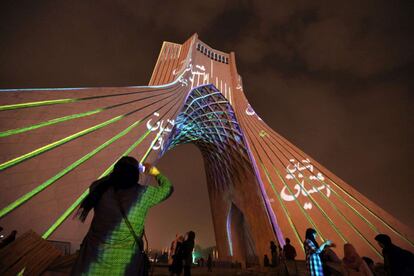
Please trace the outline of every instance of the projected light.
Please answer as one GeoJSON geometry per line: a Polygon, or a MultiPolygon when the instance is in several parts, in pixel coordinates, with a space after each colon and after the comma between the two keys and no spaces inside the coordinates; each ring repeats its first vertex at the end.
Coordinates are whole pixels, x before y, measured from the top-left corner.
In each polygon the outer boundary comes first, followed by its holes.
{"type": "MultiPolygon", "coordinates": [[[[246,252],[239,252],[244,245],[239,243],[242,237],[237,225],[232,225],[232,205],[237,206],[242,216],[247,233],[253,242],[252,254],[260,257],[267,253],[269,240],[277,240],[282,246],[286,237],[290,237],[295,244],[302,245],[306,228],[311,227],[317,231],[321,240],[332,239],[339,247],[348,242],[358,245],[360,254],[379,260],[381,255],[373,238],[379,232],[389,234],[394,241],[410,249],[414,249],[413,232],[269,127],[251,106],[244,93],[242,78],[237,72],[234,53],[226,54],[202,43],[195,34],[183,44],[164,42],[148,86],[100,88],[1,89],[0,119],[3,123],[0,129],[0,174],[2,186],[0,201],[0,223],[18,229],[20,234],[31,228],[46,238],[64,238],[66,229],[81,229],[78,233],[71,232],[74,241],[83,239],[79,235],[88,225],[78,226],[69,218],[89,192],[88,187],[93,180],[108,175],[118,159],[129,154],[144,162],[156,163],[167,151],[186,143],[192,143],[201,151],[205,169],[218,250],[213,255],[227,261],[235,261],[246,252]],[[219,55],[221,63],[203,54],[202,48],[219,55]]],[[[132,207],[136,219],[136,231],[141,234],[146,213],[132,207]]],[[[99,257],[106,262],[118,257],[125,260],[131,257],[130,251],[115,257],[109,249],[99,257]]],[[[88,272],[105,274],[95,262],[88,272]]],[[[121,265],[114,273],[124,274],[126,267],[121,265]]],[[[303,247],[299,246],[298,258],[304,258],[303,247]]],[[[143,199],[143,206],[149,207],[149,197],[143,199]]],[[[107,237],[112,240],[117,231],[112,231],[107,237]]],[[[284,93],[276,87],[271,87],[275,93],[284,93]]],[[[121,222],[116,229],[127,230],[121,222]]]]}

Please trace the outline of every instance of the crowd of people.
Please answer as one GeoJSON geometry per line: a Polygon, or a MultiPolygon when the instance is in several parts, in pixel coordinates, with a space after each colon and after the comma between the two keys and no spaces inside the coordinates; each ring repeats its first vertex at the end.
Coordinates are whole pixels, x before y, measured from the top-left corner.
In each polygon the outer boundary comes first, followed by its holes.
{"type": "MultiPolygon", "coordinates": [[[[94,215],[88,232],[83,241],[76,261],[72,271],[72,275],[148,275],[149,260],[146,255],[142,238],[145,234],[144,229],[145,218],[149,209],[167,198],[172,193],[173,188],[169,180],[155,167],[150,164],[145,164],[145,172],[156,179],[158,186],[140,185],[138,181],[143,168],[135,158],[124,156],[116,163],[113,170],[109,175],[94,182],[90,187],[88,196],[83,200],[76,215],[81,221],[85,221],[90,211],[94,210],[94,215]]],[[[359,255],[354,245],[348,243],[344,244],[342,260],[334,251],[335,245],[332,241],[327,240],[320,244],[316,241],[317,233],[314,229],[310,228],[306,230],[303,246],[306,257],[307,273],[312,276],[337,275],[354,275],[369,276],[376,275],[378,266],[370,258],[359,255]]],[[[393,244],[390,237],[384,234],[379,234],[375,238],[381,248],[384,261],[382,267],[383,275],[392,276],[405,276],[414,275],[414,254],[393,244]]],[[[171,276],[178,275],[190,276],[193,259],[192,255],[195,243],[195,231],[188,231],[185,236],[177,235],[170,249],[169,271],[171,276]]],[[[297,255],[296,249],[291,243],[290,239],[286,237],[285,244],[282,248],[273,241],[270,242],[270,256],[264,255],[264,265],[276,267],[281,263],[294,262],[297,255]]],[[[17,230],[1,241],[0,248],[4,247],[12,242],[16,237],[17,230]]],[[[212,258],[210,254],[206,262],[208,271],[212,271],[212,258]]]]}
{"type": "MultiPolygon", "coordinates": [[[[308,228],[305,234],[305,240],[303,244],[306,257],[306,264],[307,274],[313,276],[345,275],[360,276],[372,276],[376,275],[399,276],[410,276],[414,275],[414,254],[393,244],[390,237],[384,234],[378,234],[375,238],[381,248],[384,260],[384,264],[374,264],[374,261],[368,257],[361,257],[354,246],[349,243],[344,244],[343,251],[344,258],[340,259],[333,249],[337,246],[332,241],[328,240],[319,245],[316,239],[317,235],[316,229],[308,228]]],[[[264,266],[276,266],[281,262],[288,263],[295,260],[297,254],[295,248],[291,245],[290,240],[287,238],[283,249],[276,245],[273,241],[270,243],[271,263],[267,255],[264,256],[264,266]]]]}

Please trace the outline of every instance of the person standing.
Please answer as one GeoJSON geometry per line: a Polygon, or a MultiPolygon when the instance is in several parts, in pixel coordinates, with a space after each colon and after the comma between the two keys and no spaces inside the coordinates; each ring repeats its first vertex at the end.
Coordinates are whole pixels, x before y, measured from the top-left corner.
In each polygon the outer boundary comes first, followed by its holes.
{"type": "Polygon", "coordinates": [[[403,249],[393,244],[390,237],[384,234],[378,234],[375,238],[379,245],[382,249],[382,253],[384,258],[384,264],[387,275],[392,276],[405,276],[414,275],[414,255],[409,251],[403,249]]]}
{"type": "Polygon", "coordinates": [[[270,265],[270,261],[267,254],[265,254],[264,257],[263,261],[264,265],[264,267],[269,267],[270,265]]]}
{"type": "Polygon", "coordinates": [[[145,164],[146,172],[157,179],[158,186],[143,186],[138,183],[140,166],[136,158],[125,156],[117,161],[112,172],[107,176],[93,182],[89,189],[89,193],[82,202],[76,215],[83,223],[90,211],[94,209],[94,215],[89,230],[82,243],[79,255],[71,272],[72,275],[144,275],[148,272],[147,267],[147,259],[143,251],[142,237],[144,230],[145,219],[149,208],[163,201],[171,194],[173,189],[169,180],[160,173],[158,169],[149,164],[145,164]]]}
{"type": "Polygon", "coordinates": [[[172,263],[170,267],[170,275],[181,275],[181,274],[183,270],[183,246],[184,238],[181,234],[175,241],[174,250],[175,251],[171,253],[172,255],[172,263]]]}
{"type": "Polygon", "coordinates": [[[168,253],[168,265],[172,266],[171,265],[173,260],[173,256],[175,253],[175,251],[178,239],[178,233],[177,235],[176,233],[175,238],[171,243],[168,253]]]}
{"type": "Polygon", "coordinates": [[[308,274],[312,276],[324,276],[323,266],[320,255],[323,251],[325,247],[331,245],[332,243],[329,239],[320,246],[316,241],[317,231],[311,228],[306,229],[305,237],[304,246],[306,257],[306,265],[308,274]]]}
{"type": "Polygon", "coordinates": [[[184,269],[184,276],[191,276],[191,268],[193,261],[192,253],[194,248],[195,242],[195,232],[191,231],[189,231],[186,238],[183,243],[183,249],[184,269]]]}
{"type": "Polygon", "coordinates": [[[271,241],[270,243],[271,259],[271,266],[276,267],[278,263],[278,260],[277,247],[274,241],[271,241]]]}
{"type": "Polygon", "coordinates": [[[297,255],[295,248],[291,245],[290,240],[291,239],[287,238],[285,239],[286,243],[283,248],[283,254],[285,259],[288,260],[295,260],[295,258],[297,255]]]}
{"type": "Polygon", "coordinates": [[[281,251],[280,256],[281,254],[281,259],[284,263],[288,273],[292,273],[297,274],[297,269],[298,271],[297,264],[295,258],[297,255],[295,248],[291,245],[290,240],[289,238],[286,238],[285,241],[286,242],[281,251]]]}
{"type": "Polygon", "coordinates": [[[208,272],[212,272],[212,264],[213,266],[211,254],[208,255],[207,264],[208,272]]]}

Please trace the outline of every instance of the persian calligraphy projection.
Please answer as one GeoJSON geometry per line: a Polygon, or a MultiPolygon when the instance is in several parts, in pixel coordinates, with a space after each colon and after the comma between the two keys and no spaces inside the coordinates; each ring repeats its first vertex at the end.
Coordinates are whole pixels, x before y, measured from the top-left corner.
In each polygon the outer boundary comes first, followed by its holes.
{"type": "Polygon", "coordinates": [[[216,241],[220,260],[238,261],[248,266],[260,263],[264,254],[268,254],[269,241],[275,240],[283,247],[285,238],[290,238],[297,249],[299,258],[304,259],[302,245],[306,228],[313,227],[319,234],[320,240],[331,239],[341,248],[346,243],[352,243],[361,255],[380,260],[380,249],[374,241],[375,234],[387,233],[397,245],[410,250],[414,247],[412,230],[398,221],[273,130],[263,121],[250,105],[244,93],[241,75],[237,72],[235,54],[216,50],[201,41],[196,34],[182,44],[164,42],[148,85],[140,86],[93,88],[21,89],[2,90],[0,113],[1,118],[0,141],[0,173],[2,188],[0,199],[0,224],[8,231],[15,229],[22,232],[32,229],[47,239],[71,242],[73,250],[78,247],[88,228],[88,223],[82,224],[70,218],[88,191],[91,182],[108,174],[117,160],[123,155],[132,155],[142,162],[156,163],[169,150],[185,143],[193,143],[201,151],[204,161],[216,241]]]}

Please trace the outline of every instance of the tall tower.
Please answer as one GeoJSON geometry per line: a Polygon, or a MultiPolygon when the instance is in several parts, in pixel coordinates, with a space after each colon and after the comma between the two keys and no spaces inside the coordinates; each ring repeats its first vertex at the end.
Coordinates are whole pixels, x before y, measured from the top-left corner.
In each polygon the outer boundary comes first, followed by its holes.
{"type": "Polygon", "coordinates": [[[297,249],[299,259],[304,257],[302,246],[305,230],[310,227],[317,230],[321,240],[331,239],[341,248],[344,243],[352,243],[361,255],[380,260],[380,250],[374,241],[374,235],[385,232],[400,246],[413,250],[413,230],[398,221],[270,128],[255,112],[244,95],[242,80],[237,71],[234,53],[225,53],[214,49],[201,41],[196,34],[182,44],[164,42],[148,86],[93,88],[19,89],[3,90],[0,105],[1,126],[0,131],[0,176],[3,189],[0,198],[0,224],[7,230],[17,229],[21,232],[32,228],[46,238],[69,241],[79,245],[89,225],[68,219],[88,192],[88,187],[92,181],[109,173],[114,163],[123,155],[131,155],[141,160],[155,163],[170,149],[185,143],[194,143],[200,150],[204,160],[216,241],[220,259],[241,262],[247,265],[258,264],[269,249],[269,241],[277,240],[281,246],[288,236],[297,249]]]}

